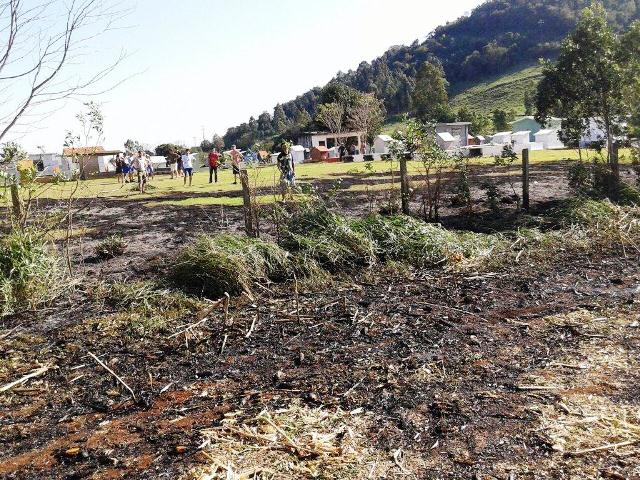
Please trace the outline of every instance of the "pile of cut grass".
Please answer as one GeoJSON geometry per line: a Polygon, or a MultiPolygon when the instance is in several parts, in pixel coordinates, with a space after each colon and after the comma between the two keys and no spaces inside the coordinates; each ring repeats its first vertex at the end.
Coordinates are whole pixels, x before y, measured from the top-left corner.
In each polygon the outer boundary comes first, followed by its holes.
{"type": "Polygon", "coordinates": [[[0,315],[6,315],[35,308],[53,300],[63,291],[65,275],[62,265],[58,256],[38,231],[28,230],[14,230],[0,239],[0,315]]]}
{"type": "Polygon", "coordinates": [[[236,235],[224,234],[213,236],[201,236],[191,245],[182,250],[169,275],[170,282],[175,286],[195,295],[216,299],[222,297],[225,292],[235,296],[250,291],[253,280],[265,279],[281,281],[292,276],[292,265],[289,253],[275,244],[236,235]]]}
{"type": "Polygon", "coordinates": [[[322,267],[332,272],[349,271],[357,267],[370,266],[376,262],[375,245],[370,237],[355,229],[347,219],[331,212],[325,205],[316,203],[309,203],[302,206],[300,210],[290,217],[280,240],[280,246],[298,255],[306,262],[316,262],[322,267]]]}
{"type": "Polygon", "coordinates": [[[100,284],[93,292],[93,300],[105,303],[116,312],[98,321],[102,329],[111,329],[122,332],[122,328],[136,336],[144,336],[161,331],[168,331],[172,323],[194,315],[199,311],[206,307],[205,303],[180,291],[169,290],[161,287],[150,281],[124,281],[111,284],[100,284]]]}
{"type": "Polygon", "coordinates": [[[377,257],[384,261],[392,260],[422,267],[434,267],[444,265],[458,264],[477,257],[489,255],[497,245],[502,245],[502,239],[496,236],[458,232],[447,230],[439,225],[429,224],[411,217],[399,215],[386,217],[381,215],[371,215],[353,223],[353,228],[373,240],[377,257]]]}

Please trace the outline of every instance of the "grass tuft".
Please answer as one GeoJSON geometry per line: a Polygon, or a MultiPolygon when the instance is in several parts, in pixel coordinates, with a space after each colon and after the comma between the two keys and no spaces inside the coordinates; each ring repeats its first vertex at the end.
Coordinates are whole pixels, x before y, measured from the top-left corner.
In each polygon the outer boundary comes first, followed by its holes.
{"type": "Polygon", "coordinates": [[[54,299],[60,294],[64,287],[65,274],[59,258],[52,250],[48,244],[37,231],[29,230],[22,231],[14,230],[0,240],[0,314],[5,315],[29,309],[33,309],[54,299]]]}
{"type": "Polygon", "coordinates": [[[126,244],[121,235],[111,235],[105,239],[100,242],[96,247],[96,254],[100,259],[107,260],[115,258],[119,256],[123,255],[126,250],[126,244]]]}

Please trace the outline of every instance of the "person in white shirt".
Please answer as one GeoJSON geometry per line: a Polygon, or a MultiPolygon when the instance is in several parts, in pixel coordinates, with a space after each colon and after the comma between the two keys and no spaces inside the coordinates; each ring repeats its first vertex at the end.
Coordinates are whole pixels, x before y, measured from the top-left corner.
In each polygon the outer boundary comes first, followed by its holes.
{"type": "Polygon", "coordinates": [[[184,184],[186,187],[187,177],[189,178],[189,186],[192,186],[194,157],[188,148],[181,157],[182,161],[182,165],[184,173],[184,184]]]}
{"type": "Polygon", "coordinates": [[[138,180],[138,184],[141,195],[142,193],[144,195],[147,181],[147,170],[148,162],[145,155],[143,151],[139,151],[135,157],[133,161],[133,167],[137,170],[138,180]]]}

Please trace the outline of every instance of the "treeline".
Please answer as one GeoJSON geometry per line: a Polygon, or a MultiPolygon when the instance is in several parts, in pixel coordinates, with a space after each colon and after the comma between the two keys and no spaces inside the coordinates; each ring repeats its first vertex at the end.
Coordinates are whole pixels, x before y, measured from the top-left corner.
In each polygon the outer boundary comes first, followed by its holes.
{"type": "MultiPolygon", "coordinates": [[[[575,26],[582,10],[592,4],[592,0],[490,0],[473,10],[471,14],[434,30],[423,43],[417,41],[407,46],[394,46],[371,63],[362,62],[356,70],[338,74],[333,81],[376,96],[383,100],[387,114],[394,115],[411,111],[412,95],[417,74],[425,61],[440,63],[453,92],[463,85],[468,86],[511,68],[535,62],[542,58],[556,58],[562,41],[575,26]]],[[[310,126],[321,101],[322,89],[315,88],[291,101],[277,106],[272,114],[266,112],[236,127],[230,128],[224,137],[225,145],[236,144],[243,149],[277,135],[291,135],[310,126]]],[[[621,30],[639,16],[637,0],[604,0],[608,19],[615,29],[621,30]]]]}

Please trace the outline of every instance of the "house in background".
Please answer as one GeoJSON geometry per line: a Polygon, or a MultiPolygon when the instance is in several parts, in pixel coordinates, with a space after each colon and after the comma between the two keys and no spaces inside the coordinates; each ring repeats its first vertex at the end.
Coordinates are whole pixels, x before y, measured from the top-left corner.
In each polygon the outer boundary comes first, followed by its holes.
{"type": "Polygon", "coordinates": [[[530,133],[529,142],[535,142],[535,134],[544,128],[551,129],[559,129],[561,126],[562,119],[553,117],[549,119],[544,127],[536,121],[533,116],[522,116],[511,123],[513,132],[529,131],[530,133]]]}
{"type": "Polygon", "coordinates": [[[363,132],[344,132],[339,134],[324,132],[303,132],[298,139],[298,144],[310,150],[315,147],[325,147],[330,150],[337,147],[341,144],[348,146],[354,145],[358,152],[362,152],[363,146],[362,144],[363,132]]]}
{"type": "Polygon", "coordinates": [[[303,163],[305,160],[305,147],[301,145],[295,145],[291,147],[291,153],[292,159],[294,163],[303,163]]]}
{"type": "Polygon", "coordinates": [[[69,175],[72,170],[72,166],[70,162],[65,160],[60,154],[54,153],[39,153],[37,154],[29,154],[29,159],[32,160],[37,171],[38,176],[54,176],[60,174],[69,175]]]}
{"type": "Polygon", "coordinates": [[[115,172],[115,157],[122,152],[119,150],[106,150],[101,146],[64,148],[63,153],[63,157],[69,160],[77,166],[81,179],[85,179],[89,176],[115,172]]]}

